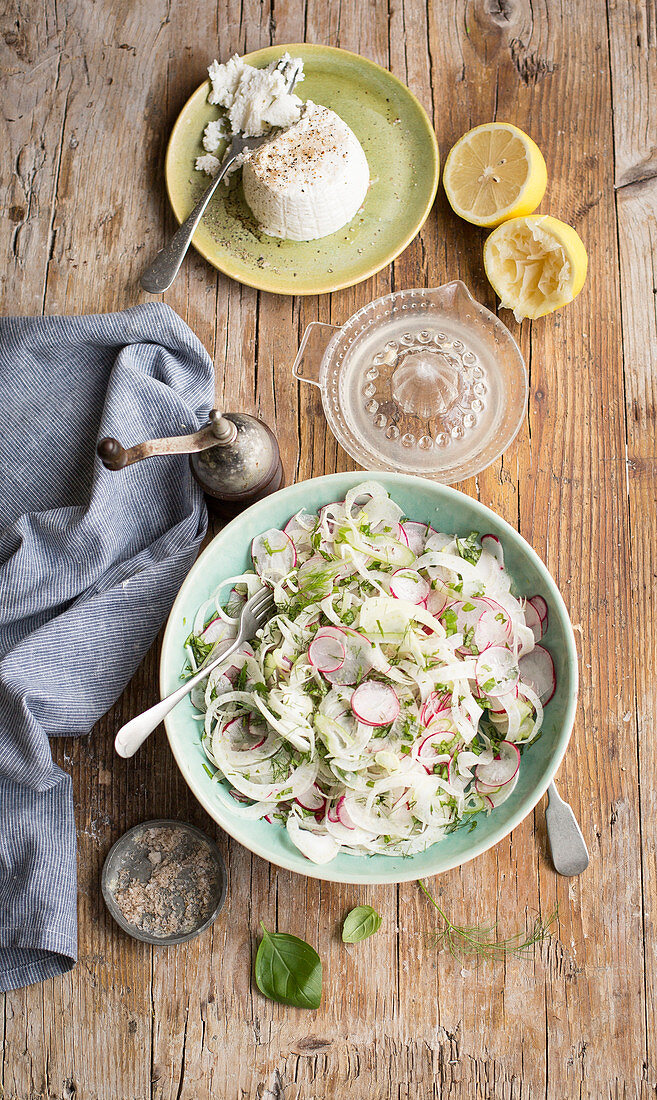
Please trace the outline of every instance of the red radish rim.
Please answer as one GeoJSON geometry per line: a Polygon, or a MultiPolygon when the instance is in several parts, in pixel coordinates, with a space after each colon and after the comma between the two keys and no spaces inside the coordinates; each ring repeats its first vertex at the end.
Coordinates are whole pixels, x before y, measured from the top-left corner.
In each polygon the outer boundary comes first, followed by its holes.
{"type": "Polygon", "coordinates": [[[485,776],[480,775],[480,771],[491,767],[491,763],[502,763],[502,758],[499,753],[490,764],[478,764],[475,768],[475,777],[476,781],[481,783],[490,790],[494,789],[496,790],[508,784],[517,776],[520,766],[521,759],[520,752],[517,745],[513,742],[505,741],[500,742],[500,748],[505,747],[505,751],[508,757],[514,766],[514,771],[508,778],[495,783],[486,782],[485,776]]]}
{"type": "Polygon", "coordinates": [[[443,692],[439,693],[434,690],[427,698],[420,712],[420,720],[421,724],[428,726],[431,720],[447,710],[452,710],[452,696],[447,692],[443,692]],[[433,706],[429,715],[428,707],[432,700],[444,700],[444,704],[438,707],[433,706]]]}
{"type": "Polygon", "coordinates": [[[532,686],[541,701],[542,706],[546,707],[553,697],[556,691],[556,671],[553,657],[547,648],[537,643],[531,652],[520,658],[519,665],[522,680],[522,671],[520,662],[537,656],[539,651],[545,654],[550,663],[551,687],[549,694],[545,695],[538,691],[532,681],[532,686]]]}
{"type": "Polygon", "coordinates": [[[304,809],[315,814],[321,810],[323,812],[326,805],[326,799],[315,782],[315,784],[301,795],[296,797],[295,801],[304,809]],[[304,801],[309,795],[313,795],[311,799],[304,801]],[[315,803],[311,805],[309,801],[315,803]]]}
{"type": "Polygon", "coordinates": [[[344,804],[345,802],[345,796],[343,795],[338,798],[335,808],[338,820],[345,828],[352,829],[356,828],[355,824],[350,817],[344,804]]]}
{"type": "Polygon", "coordinates": [[[486,543],[491,541],[496,545],[486,551],[493,556],[499,565],[500,569],[504,569],[504,559],[503,548],[500,539],[492,534],[488,533],[481,536],[481,545],[483,549],[486,549],[486,543]]]}
{"type": "Polygon", "coordinates": [[[542,622],[547,620],[548,616],[548,606],[546,600],[540,595],[535,595],[527,599],[528,603],[532,604],[537,612],[542,622]]]}
{"type": "MultiPolygon", "coordinates": [[[[437,730],[431,733],[430,733],[423,737],[416,751],[416,756],[419,760],[423,754],[425,743],[437,740],[442,730],[437,730]]],[[[446,730],[443,732],[452,732],[447,730],[446,730]]]]}
{"type": "Polygon", "coordinates": [[[542,637],[544,632],[544,623],[539,614],[535,606],[528,601],[524,611],[525,624],[533,633],[535,643],[538,643],[542,637]]]}
{"type": "Polygon", "coordinates": [[[393,598],[402,599],[409,597],[397,596],[394,587],[395,576],[401,580],[408,579],[418,587],[421,585],[426,586],[426,594],[417,600],[411,598],[410,602],[414,602],[418,605],[425,605],[431,592],[431,587],[429,583],[418,571],[413,569],[412,566],[402,567],[393,573],[390,580],[390,592],[393,598]],[[417,580],[410,578],[399,577],[400,574],[407,574],[414,573],[417,580]]]}
{"type": "Polygon", "coordinates": [[[358,721],[367,726],[376,727],[389,725],[398,717],[401,705],[397,694],[391,686],[375,681],[366,680],[355,689],[351,697],[351,708],[358,721]],[[363,716],[363,709],[367,714],[367,704],[358,711],[359,694],[362,702],[362,696],[367,692],[371,693],[374,689],[380,696],[385,692],[386,697],[389,701],[390,708],[386,717],[377,720],[363,716]]]}
{"type": "Polygon", "coordinates": [[[323,634],[321,629],[317,633],[308,647],[308,659],[311,665],[321,673],[334,672],[343,667],[346,657],[346,646],[340,640],[329,634],[323,634]],[[341,658],[336,658],[337,663],[326,664],[322,664],[312,656],[312,651],[317,642],[321,642],[322,638],[331,638],[337,642],[341,646],[342,654],[341,658]]]}

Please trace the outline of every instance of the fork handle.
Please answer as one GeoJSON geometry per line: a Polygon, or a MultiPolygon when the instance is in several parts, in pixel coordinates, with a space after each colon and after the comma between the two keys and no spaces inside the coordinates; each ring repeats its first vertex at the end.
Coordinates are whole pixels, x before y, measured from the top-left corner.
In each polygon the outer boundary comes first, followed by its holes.
{"type": "Polygon", "coordinates": [[[154,261],[141,276],[140,284],[143,289],[152,294],[163,292],[169,288],[177,275],[197,227],[213,194],[238,154],[234,151],[225,158],[217,174],[189,215],[169,241],[157,255],[154,261]]]}
{"type": "Polygon", "coordinates": [[[141,745],[163,720],[168,713],[199,683],[208,676],[211,671],[235,650],[241,643],[241,634],[208,665],[202,668],[193,676],[171,694],[121,727],[115,737],[115,750],[119,756],[126,758],[132,757],[141,745]]]}

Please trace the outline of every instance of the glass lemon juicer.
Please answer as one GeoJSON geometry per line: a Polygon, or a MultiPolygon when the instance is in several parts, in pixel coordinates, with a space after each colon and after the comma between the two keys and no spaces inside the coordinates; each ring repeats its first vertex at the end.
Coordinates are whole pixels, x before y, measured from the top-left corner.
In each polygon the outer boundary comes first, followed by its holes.
{"type": "Polygon", "coordinates": [[[292,370],[296,378],[319,387],[328,424],[341,445],[359,465],[371,469],[413,473],[449,484],[472,476],[493,463],[515,438],[526,412],[528,385],[524,360],[512,335],[496,315],[475,300],[461,280],[436,288],[403,290],[379,298],[358,311],[340,327],[315,321],[307,327],[292,370]]]}

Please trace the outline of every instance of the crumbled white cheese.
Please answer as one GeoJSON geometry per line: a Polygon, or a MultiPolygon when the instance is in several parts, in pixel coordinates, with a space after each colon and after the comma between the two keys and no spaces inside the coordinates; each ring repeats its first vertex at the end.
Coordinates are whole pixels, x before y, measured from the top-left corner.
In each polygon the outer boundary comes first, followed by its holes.
{"type": "Polygon", "coordinates": [[[219,147],[222,141],[229,137],[225,121],[223,118],[216,121],[210,121],[206,126],[203,136],[203,147],[209,153],[214,153],[219,147]]]}
{"type": "MultiPolygon", "coordinates": [[[[209,67],[208,71],[212,86],[208,99],[209,103],[227,108],[227,119],[233,134],[240,133],[246,137],[259,136],[273,127],[288,126],[300,119],[302,102],[296,95],[288,92],[285,78],[277,66],[284,61],[292,61],[288,53],[274,61],[265,69],[257,69],[247,64],[237,54],[224,64],[214,61],[209,67]]],[[[298,82],[303,79],[301,59],[294,59],[299,71],[298,82]]]]}
{"type": "Polygon", "coordinates": [[[212,89],[208,96],[208,102],[225,107],[231,107],[232,99],[246,69],[251,67],[247,65],[239,55],[235,54],[228,62],[221,64],[215,59],[208,69],[209,77],[212,85],[212,89]]]}
{"type": "Polygon", "coordinates": [[[215,176],[219,169],[221,163],[219,159],[211,154],[197,157],[195,161],[195,166],[196,170],[205,172],[211,176],[215,176]]]}

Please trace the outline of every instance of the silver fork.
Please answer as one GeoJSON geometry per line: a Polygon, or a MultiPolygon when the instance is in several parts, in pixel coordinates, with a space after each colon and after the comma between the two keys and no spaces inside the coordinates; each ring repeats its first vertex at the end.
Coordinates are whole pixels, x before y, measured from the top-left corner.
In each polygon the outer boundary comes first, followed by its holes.
{"type": "Polygon", "coordinates": [[[161,723],[166,715],[220,664],[246,641],[254,637],[258,629],[265,625],[274,608],[274,602],[271,590],[261,590],[249,599],[242,610],[237,637],[215,657],[198,671],[178,689],[161,701],[121,727],[115,738],[115,751],[126,759],[132,756],[155,728],[161,723]]]}
{"type": "MultiPolygon", "coordinates": [[[[241,153],[254,150],[272,137],[279,127],[261,136],[245,138],[238,134],[233,137],[223,159],[218,173],[184,222],[180,226],[172,238],[158,254],[153,262],[142,275],[140,281],[141,287],[146,291],[153,294],[163,292],[171,286],[181,266],[195,231],[207,207],[219,184],[234,161],[241,153]]],[[[300,74],[300,68],[291,60],[280,63],[276,66],[286,79],[288,92],[292,92],[300,74]]]]}

